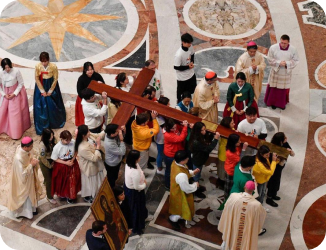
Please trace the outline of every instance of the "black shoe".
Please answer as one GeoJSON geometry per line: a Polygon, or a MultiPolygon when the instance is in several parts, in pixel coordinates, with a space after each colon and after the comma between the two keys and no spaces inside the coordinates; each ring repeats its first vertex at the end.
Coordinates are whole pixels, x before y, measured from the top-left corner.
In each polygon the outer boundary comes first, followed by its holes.
{"type": "Polygon", "coordinates": [[[281,199],[280,197],[275,195],[275,196],[272,197],[273,200],[277,200],[277,201],[281,199]]]}
{"type": "Polygon", "coordinates": [[[156,158],[150,156],[149,158],[149,162],[156,162],[156,158]]]}
{"type": "Polygon", "coordinates": [[[274,109],[275,111],[276,107],[277,106],[272,105],[272,107],[271,105],[272,109],[274,109]]]}
{"type": "Polygon", "coordinates": [[[202,199],[206,198],[206,195],[201,192],[198,191],[198,190],[193,194],[198,198],[202,199]]]}
{"type": "Polygon", "coordinates": [[[264,227],[261,232],[260,231],[259,236],[261,236],[267,232],[267,231],[264,227]]]}
{"type": "Polygon", "coordinates": [[[83,200],[88,203],[92,203],[93,199],[92,201],[92,197],[88,196],[86,197],[84,197],[83,200]]]}
{"type": "Polygon", "coordinates": [[[67,203],[70,204],[74,204],[76,202],[72,199],[67,198],[67,203]]]}
{"type": "Polygon", "coordinates": [[[179,224],[177,223],[179,222],[174,222],[169,219],[171,218],[168,218],[168,220],[173,227],[173,229],[174,229],[178,231],[181,229],[179,224]]]}
{"type": "Polygon", "coordinates": [[[281,110],[285,110],[285,106],[284,108],[280,108],[281,110]]]}
{"type": "Polygon", "coordinates": [[[278,207],[278,204],[277,203],[272,200],[274,199],[268,198],[267,197],[266,202],[267,204],[273,207],[278,207]]]}
{"type": "Polygon", "coordinates": [[[197,188],[197,191],[202,193],[202,192],[206,191],[206,188],[202,186],[199,186],[199,188],[197,188]]]}
{"type": "Polygon", "coordinates": [[[35,212],[33,212],[33,216],[34,216],[38,215],[38,211],[37,208],[35,212]]]}
{"type": "Polygon", "coordinates": [[[147,167],[148,169],[153,170],[154,168],[154,166],[149,162],[148,161],[147,167]]]}

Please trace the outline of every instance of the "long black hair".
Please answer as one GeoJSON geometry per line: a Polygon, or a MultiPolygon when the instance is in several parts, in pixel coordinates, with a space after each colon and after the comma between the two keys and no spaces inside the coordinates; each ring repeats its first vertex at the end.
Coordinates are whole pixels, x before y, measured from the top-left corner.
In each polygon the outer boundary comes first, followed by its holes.
{"type": "Polygon", "coordinates": [[[233,119],[232,117],[225,117],[221,120],[220,125],[227,128],[231,128],[230,125],[233,119]]]}
{"type": "Polygon", "coordinates": [[[51,152],[56,142],[55,141],[54,132],[49,128],[45,128],[42,133],[41,140],[45,146],[47,152],[51,152]],[[51,136],[52,134],[53,136],[52,140],[50,140],[51,136]]]}
{"type": "Polygon", "coordinates": [[[265,154],[270,152],[270,150],[268,146],[264,145],[262,145],[258,150],[256,157],[265,167],[266,169],[270,169],[270,165],[266,158],[262,156],[265,154]]]}
{"type": "Polygon", "coordinates": [[[120,73],[116,76],[116,87],[120,89],[121,89],[122,85],[122,84],[120,83],[125,81],[127,77],[126,73],[122,72],[120,73]]]}
{"type": "Polygon", "coordinates": [[[236,153],[236,145],[238,142],[240,138],[241,137],[237,134],[230,134],[228,138],[226,146],[226,150],[228,150],[234,153],[235,151],[236,153]]]}
{"type": "Polygon", "coordinates": [[[282,132],[277,132],[272,138],[271,143],[279,146],[283,146],[283,144],[285,140],[286,137],[284,133],[282,132]]]}
{"type": "Polygon", "coordinates": [[[189,140],[189,146],[192,151],[192,148],[194,141],[197,141],[203,144],[206,144],[205,136],[201,133],[202,128],[205,127],[206,127],[204,123],[200,122],[196,122],[193,127],[191,131],[191,134],[189,140]]]}
{"type": "Polygon", "coordinates": [[[89,130],[87,125],[81,125],[78,127],[78,131],[75,143],[75,152],[78,152],[78,148],[80,144],[83,141],[85,134],[86,136],[89,130]]]}
{"type": "Polygon", "coordinates": [[[93,64],[90,62],[85,62],[83,68],[83,74],[86,75],[87,70],[88,72],[89,67],[91,67],[95,72],[93,64]]]}

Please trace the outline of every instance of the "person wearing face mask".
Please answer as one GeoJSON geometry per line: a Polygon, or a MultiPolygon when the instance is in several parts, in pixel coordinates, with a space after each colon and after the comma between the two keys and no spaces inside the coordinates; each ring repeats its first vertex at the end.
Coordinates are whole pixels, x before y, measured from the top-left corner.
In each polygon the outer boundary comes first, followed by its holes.
{"type": "Polygon", "coordinates": [[[95,72],[93,64],[90,62],[85,62],[83,68],[83,74],[78,78],[77,85],[77,91],[78,95],[76,100],[75,109],[75,125],[78,126],[85,124],[85,119],[81,103],[83,98],[82,91],[88,87],[91,81],[97,81],[97,82],[105,84],[105,82],[103,78],[99,73],[95,72]]]}
{"type": "Polygon", "coordinates": [[[0,134],[5,133],[13,139],[20,139],[25,131],[30,128],[31,125],[29,108],[27,95],[22,76],[19,70],[12,67],[12,61],[8,58],[4,58],[1,62],[1,66],[3,70],[0,74],[0,134]]]}
{"type": "Polygon", "coordinates": [[[39,57],[40,61],[35,67],[35,79],[36,83],[34,91],[34,98],[33,107],[34,121],[36,132],[40,136],[42,133],[44,128],[48,128],[55,129],[64,127],[66,120],[66,113],[60,89],[58,82],[58,70],[56,65],[50,62],[50,58],[48,52],[42,52],[39,57]]]}
{"type": "Polygon", "coordinates": [[[298,52],[294,46],[290,45],[290,37],[287,35],[282,35],[280,39],[280,43],[272,45],[269,50],[268,55],[268,61],[271,67],[268,83],[265,96],[264,101],[267,106],[270,106],[274,109],[279,108],[284,110],[287,103],[289,103],[289,96],[292,73],[292,70],[296,67],[299,62],[298,52]]]}
{"type": "MultiPolygon", "coordinates": [[[[75,149],[74,146],[75,142],[72,138],[71,133],[67,130],[65,130],[60,133],[60,140],[54,147],[50,158],[54,161],[52,175],[52,179],[51,192],[52,198],[55,194],[61,199],[67,199],[68,204],[74,203],[77,197],[77,193],[81,190],[81,174],[80,170],[79,165],[76,159],[75,149]]],[[[54,203],[50,201],[52,204],[54,203]]]]}
{"type": "Polygon", "coordinates": [[[227,102],[223,113],[223,117],[232,117],[235,124],[234,128],[237,129],[240,122],[246,118],[245,113],[248,107],[254,107],[257,111],[257,115],[259,118],[258,107],[256,102],[254,99],[254,92],[253,88],[250,83],[246,83],[246,76],[243,72],[239,72],[236,76],[236,82],[230,83],[227,93],[227,102]]]}
{"type": "Polygon", "coordinates": [[[217,76],[215,72],[209,71],[211,72],[207,72],[205,76],[197,86],[194,93],[193,101],[195,107],[199,107],[199,117],[206,120],[216,123],[218,122],[218,104],[220,96],[219,86],[217,82],[217,76]]]}
{"type": "Polygon", "coordinates": [[[266,67],[265,60],[263,56],[264,55],[257,51],[258,50],[258,46],[257,45],[254,41],[250,41],[247,45],[247,51],[240,56],[237,62],[235,67],[235,71],[234,75],[236,76],[238,72],[242,72],[245,73],[247,80],[252,86],[254,90],[255,98],[256,102],[258,102],[259,97],[261,93],[262,88],[262,84],[264,76],[264,70],[266,67]]]}

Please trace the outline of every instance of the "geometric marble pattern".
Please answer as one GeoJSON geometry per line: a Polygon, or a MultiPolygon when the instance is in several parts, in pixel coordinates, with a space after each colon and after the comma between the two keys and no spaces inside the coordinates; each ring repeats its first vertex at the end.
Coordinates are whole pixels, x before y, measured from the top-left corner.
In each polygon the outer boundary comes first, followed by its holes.
{"type": "Polygon", "coordinates": [[[302,15],[304,23],[319,26],[325,28],[326,28],[326,17],[325,13],[323,9],[318,3],[310,1],[304,1],[306,2],[302,2],[298,3],[299,9],[302,11],[308,11],[309,15],[302,15]]]}
{"type": "Polygon", "coordinates": [[[139,49],[126,59],[119,63],[113,66],[113,67],[120,68],[138,68],[140,69],[144,67],[144,64],[146,60],[146,41],[144,41],[144,42],[139,49]]]}
{"type": "Polygon", "coordinates": [[[39,221],[36,225],[52,231],[65,236],[69,237],[76,228],[88,210],[90,206],[76,206],[72,207],[69,207],[58,210],[48,215],[39,221]],[[64,221],[63,219],[59,218],[64,218],[64,221]]]}

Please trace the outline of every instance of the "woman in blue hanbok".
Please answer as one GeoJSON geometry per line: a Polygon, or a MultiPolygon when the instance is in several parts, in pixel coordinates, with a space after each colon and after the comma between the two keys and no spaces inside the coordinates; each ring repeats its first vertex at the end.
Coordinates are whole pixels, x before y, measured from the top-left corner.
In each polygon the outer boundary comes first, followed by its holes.
{"type": "Polygon", "coordinates": [[[46,52],[42,52],[39,57],[40,63],[36,65],[35,70],[35,79],[36,83],[34,93],[34,103],[33,107],[34,115],[34,122],[37,135],[41,135],[44,128],[48,128],[55,129],[64,127],[66,120],[66,113],[61,93],[58,82],[58,70],[56,65],[50,62],[49,54],[46,52]]]}

